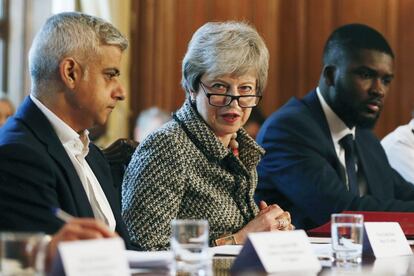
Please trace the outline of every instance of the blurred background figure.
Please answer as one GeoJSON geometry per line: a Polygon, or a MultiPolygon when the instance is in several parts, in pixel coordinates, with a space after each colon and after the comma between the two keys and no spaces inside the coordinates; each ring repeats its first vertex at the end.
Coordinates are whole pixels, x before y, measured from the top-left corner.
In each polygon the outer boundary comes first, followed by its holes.
{"type": "Polygon", "coordinates": [[[140,142],[141,142],[152,132],[160,127],[165,123],[171,119],[171,116],[166,112],[157,107],[152,107],[142,111],[137,118],[134,130],[134,140],[140,142]]]}
{"type": "Polygon", "coordinates": [[[8,117],[12,116],[13,115],[15,110],[13,105],[11,101],[7,98],[6,94],[2,92],[0,92],[0,127],[4,125],[8,117]]]}
{"type": "Polygon", "coordinates": [[[258,107],[254,107],[256,108],[253,108],[250,116],[248,120],[244,126],[244,128],[250,136],[254,139],[256,139],[256,135],[257,135],[259,131],[261,126],[265,120],[266,118],[262,112],[258,107]]]}
{"type": "Polygon", "coordinates": [[[389,162],[392,167],[398,172],[408,181],[414,184],[414,112],[412,112],[412,119],[408,124],[399,126],[397,128],[382,139],[381,143],[386,153],[389,162]]]}

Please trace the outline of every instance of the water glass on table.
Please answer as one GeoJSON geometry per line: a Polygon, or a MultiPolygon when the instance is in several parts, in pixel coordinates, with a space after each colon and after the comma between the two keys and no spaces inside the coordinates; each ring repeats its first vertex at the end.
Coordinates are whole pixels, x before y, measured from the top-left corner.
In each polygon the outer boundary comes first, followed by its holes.
{"type": "Polygon", "coordinates": [[[21,276],[44,275],[44,263],[45,263],[47,240],[48,236],[42,233],[12,232],[0,232],[0,275],[5,276],[21,276]]]}
{"type": "Polygon", "coordinates": [[[345,265],[357,265],[361,263],[362,259],[363,235],[363,215],[359,214],[331,214],[331,232],[333,256],[336,264],[340,266],[345,265]]]}
{"type": "Polygon", "coordinates": [[[172,220],[171,225],[172,229],[171,240],[171,248],[174,254],[174,265],[173,270],[181,275],[212,275],[212,259],[208,250],[208,222],[205,220],[172,220]]]}

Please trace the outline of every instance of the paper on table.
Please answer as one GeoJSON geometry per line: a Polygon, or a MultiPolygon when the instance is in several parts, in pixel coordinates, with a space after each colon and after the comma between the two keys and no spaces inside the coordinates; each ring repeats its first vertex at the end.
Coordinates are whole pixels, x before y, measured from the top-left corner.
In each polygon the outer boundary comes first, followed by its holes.
{"type": "Polygon", "coordinates": [[[324,244],[331,243],[331,238],[329,237],[309,237],[309,241],[312,243],[319,244],[324,244]]]}
{"type": "Polygon", "coordinates": [[[332,248],[331,244],[311,244],[313,251],[318,258],[332,256],[332,248]]]}
{"type": "MultiPolygon", "coordinates": [[[[90,275],[112,275],[116,276],[121,275],[130,275],[127,260],[124,253],[125,251],[125,246],[123,240],[118,237],[114,238],[89,240],[67,241],[59,243],[58,247],[64,269],[66,275],[71,276],[90,275]]],[[[60,264],[56,264],[57,268],[60,264]]]]}
{"type": "MultiPolygon", "coordinates": [[[[218,246],[209,248],[209,250],[210,254],[214,255],[229,256],[237,256],[240,252],[243,246],[241,245],[224,245],[222,246],[218,246]]],[[[315,244],[311,238],[312,246],[312,247],[316,255],[319,257],[331,256],[332,252],[331,245],[327,240],[317,240],[315,244]]]]}
{"type": "Polygon", "coordinates": [[[312,243],[311,246],[314,253],[317,257],[323,267],[328,267],[332,266],[333,257],[332,256],[332,245],[329,243],[312,243]]]}
{"type": "Polygon", "coordinates": [[[214,255],[229,256],[237,256],[241,250],[242,249],[242,245],[223,245],[221,246],[217,246],[209,248],[209,253],[214,256],[214,255]]]}
{"type": "MultiPolygon", "coordinates": [[[[164,267],[168,266],[172,263],[173,259],[173,251],[135,251],[127,250],[126,253],[130,268],[153,268],[164,267]]],[[[242,245],[223,245],[209,248],[209,252],[212,256],[214,255],[231,256],[237,256],[242,248],[242,245]]]]}
{"type": "Polygon", "coordinates": [[[173,255],[172,251],[132,251],[128,250],[126,253],[130,268],[160,268],[169,266],[173,260],[173,255]]]}

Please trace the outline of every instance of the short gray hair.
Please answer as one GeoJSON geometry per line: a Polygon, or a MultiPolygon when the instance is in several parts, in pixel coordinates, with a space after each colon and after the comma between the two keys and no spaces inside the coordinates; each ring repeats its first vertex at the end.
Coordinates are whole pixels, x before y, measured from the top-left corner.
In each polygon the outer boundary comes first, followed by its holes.
{"type": "Polygon", "coordinates": [[[101,19],[93,16],[76,12],[63,12],[55,15],[49,18],[35,37],[29,52],[29,69],[32,80],[32,84],[38,84],[42,81],[55,80],[59,80],[59,63],[63,58],[71,55],[78,58],[80,61],[84,61],[95,56],[99,51],[99,47],[103,45],[109,45],[118,46],[123,52],[128,46],[128,41],[112,24],[101,19]]]}
{"type": "Polygon", "coordinates": [[[204,74],[215,76],[230,74],[242,75],[253,69],[257,75],[257,90],[258,94],[262,94],[267,82],[269,58],[269,52],[262,38],[253,27],[246,23],[242,22],[229,21],[227,22],[211,22],[207,23],[198,29],[194,34],[190,42],[182,64],[182,79],[181,83],[188,96],[191,91],[197,91],[201,77],[204,74]]]}

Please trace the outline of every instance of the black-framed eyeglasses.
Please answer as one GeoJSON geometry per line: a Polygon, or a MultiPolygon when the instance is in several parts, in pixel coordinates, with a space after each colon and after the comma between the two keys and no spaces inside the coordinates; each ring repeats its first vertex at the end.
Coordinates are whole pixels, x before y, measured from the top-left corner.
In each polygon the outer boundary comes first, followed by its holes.
{"type": "Polygon", "coordinates": [[[239,106],[243,108],[251,108],[257,106],[260,101],[262,97],[261,95],[241,95],[235,96],[230,94],[216,93],[209,93],[205,90],[207,89],[209,90],[213,89],[213,88],[206,85],[200,81],[200,87],[201,85],[203,91],[208,99],[210,105],[217,107],[222,107],[230,105],[233,100],[237,100],[239,106]]]}

